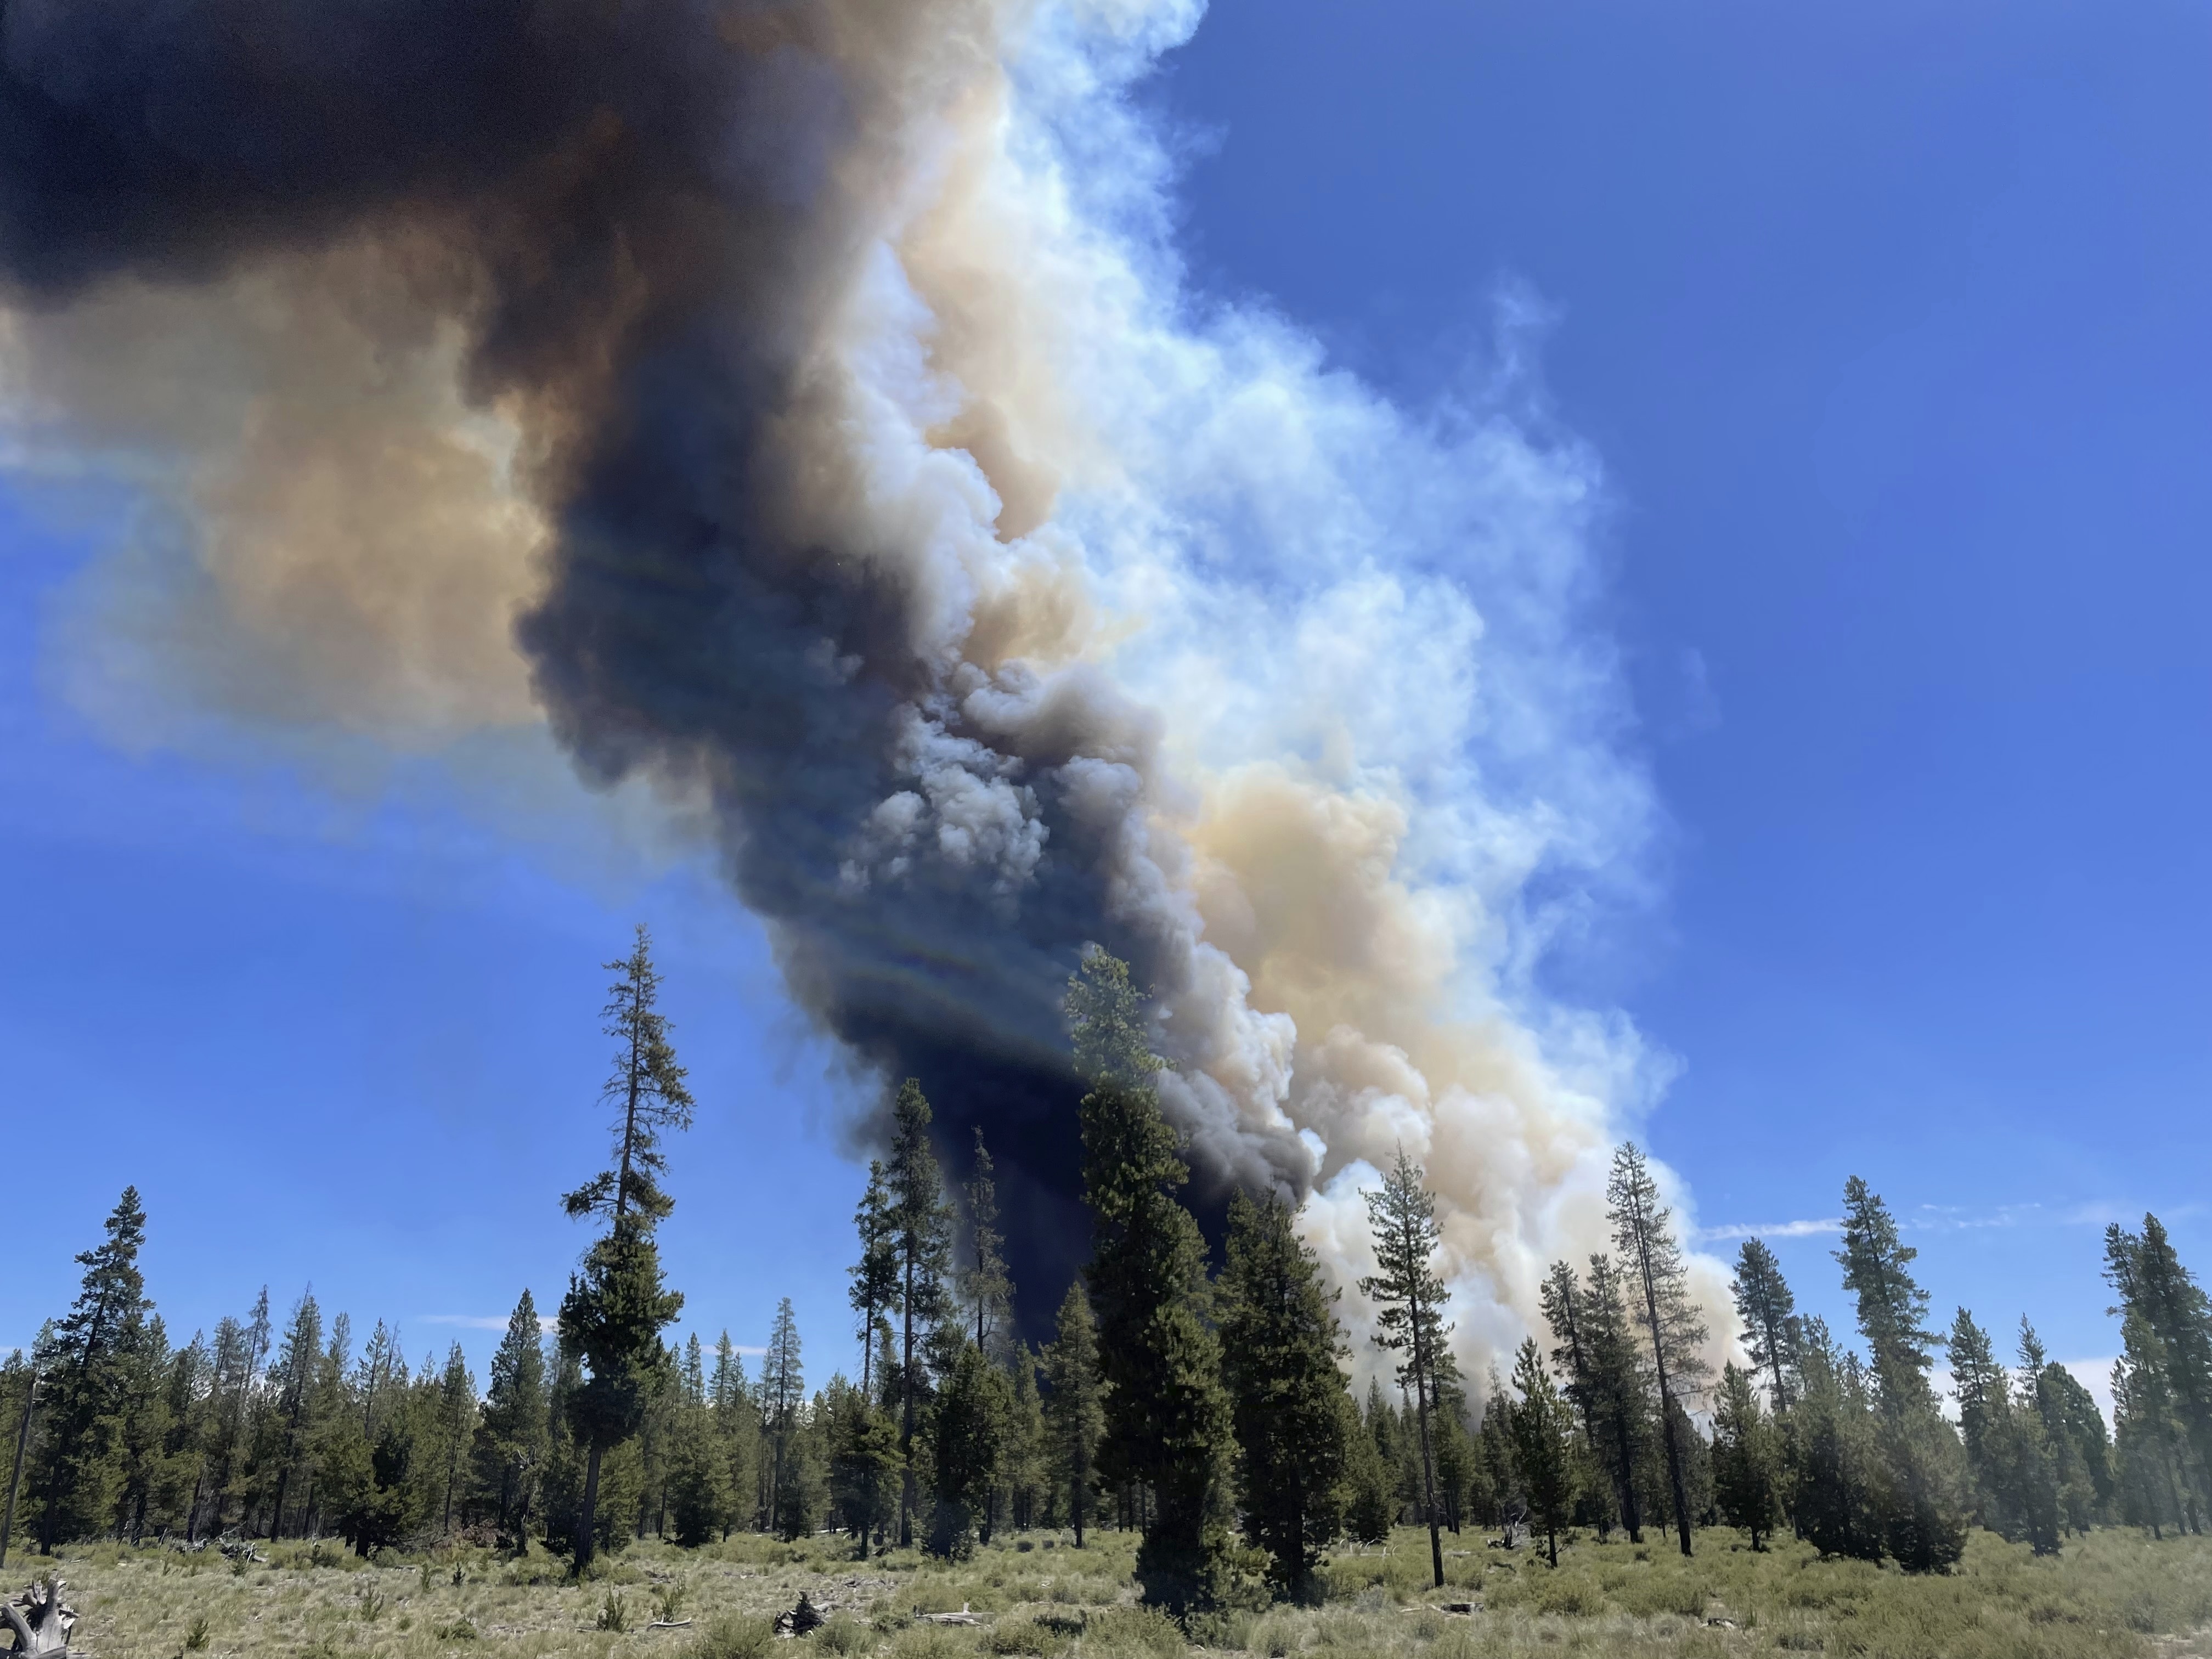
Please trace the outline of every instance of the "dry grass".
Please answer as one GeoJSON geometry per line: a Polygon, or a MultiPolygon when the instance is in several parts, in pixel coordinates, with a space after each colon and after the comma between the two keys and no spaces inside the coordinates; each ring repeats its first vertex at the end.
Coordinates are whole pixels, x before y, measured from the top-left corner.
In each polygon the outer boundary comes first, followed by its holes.
{"type": "Polygon", "coordinates": [[[1516,1659],[1580,1654],[1612,1659],[1734,1659],[1738,1655],[1823,1654],[1866,1659],[2175,1659],[2212,1653],[2197,1632],[2212,1625],[2212,1540],[2148,1540],[2118,1531],[2075,1541],[2053,1562],[1979,1534],[1959,1574],[1921,1580],[1858,1563],[1820,1562],[1794,1544],[1754,1554],[1729,1531],[1703,1533],[1690,1562],[1663,1544],[1570,1544],[1556,1572],[1528,1552],[1500,1553],[1471,1534],[1454,1542],[1443,1595],[1429,1589],[1425,1534],[1405,1529],[1386,1550],[1345,1553],[1329,1563],[1322,1606],[1236,1610],[1200,1619],[1188,1633],[1133,1604],[1132,1538],[1096,1534],[1080,1553],[1063,1536],[1009,1540],[955,1567],[905,1553],[859,1563],[842,1540],[787,1547],[748,1536],[696,1552],[636,1545],[581,1585],[542,1553],[517,1562],[467,1550],[368,1567],[332,1546],[276,1546],[270,1565],[235,1571],[223,1560],[106,1546],[15,1562],[13,1580],[54,1566],[72,1585],[82,1645],[101,1659],[1183,1659],[1192,1647],[1261,1659],[1516,1659]],[[805,1590],[832,1618],[801,1649],[773,1638],[769,1620],[805,1590]],[[978,1627],[935,1626],[913,1615],[967,1607],[985,1619],[978,1627]],[[694,1621],[684,1630],[649,1630],[649,1620],[669,1612],[694,1621]],[[1472,1616],[1440,1610],[1447,1601],[1479,1603],[1472,1616]]]}

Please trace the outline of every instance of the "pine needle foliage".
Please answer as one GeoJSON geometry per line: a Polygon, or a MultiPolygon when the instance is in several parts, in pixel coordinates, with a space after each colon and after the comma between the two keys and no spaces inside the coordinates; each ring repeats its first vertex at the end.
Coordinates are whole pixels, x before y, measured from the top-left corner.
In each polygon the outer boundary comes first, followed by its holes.
{"type": "Polygon", "coordinates": [[[1674,1231],[1671,1211],[1662,1203],[1647,1158],[1632,1141],[1616,1149],[1607,1187],[1608,1213],[1626,1279],[1630,1316],[1641,1327],[1652,1364],[1660,1429],[1681,1554],[1692,1554],[1692,1515],[1677,1407],[1685,1397],[1694,1397],[1705,1372],[1701,1350],[1709,1333],[1700,1310],[1690,1293],[1686,1264],[1674,1231]]]}
{"type": "Polygon", "coordinates": [[[1229,1395],[1237,1450],[1237,1488],[1244,1538],[1270,1558],[1270,1577],[1280,1592],[1294,1602],[1310,1601],[1321,1553],[1339,1531],[1346,1458],[1346,1385],[1337,1359],[1347,1351],[1315,1254],[1295,1235],[1290,1207],[1272,1193],[1258,1201],[1239,1193],[1231,1205],[1224,1270],[1218,1287],[1223,1381],[1229,1395]]]}

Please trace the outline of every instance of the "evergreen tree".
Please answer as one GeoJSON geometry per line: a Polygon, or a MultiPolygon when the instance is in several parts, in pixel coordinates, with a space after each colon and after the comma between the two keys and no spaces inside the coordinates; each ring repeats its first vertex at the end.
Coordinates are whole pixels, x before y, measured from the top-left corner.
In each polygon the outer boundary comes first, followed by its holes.
{"type": "Polygon", "coordinates": [[[1375,1245],[1377,1273],[1360,1281],[1361,1292],[1378,1304],[1376,1346],[1405,1357],[1397,1369],[1401,1384],[1410,1390],[1422,1481],[1423,1507],[1430,1534],[1434,1586],[1441,1589],[1444,1582],[1431,1425],[1438,1385],[1452,1364],[1443,1343],[1452,1327],[1443,1319],[1445,1287],[1431,1265],[1441,1242],[1433,1195],[1425,1189],[1423,1170],[1408,1158],[1401,1145],[1382,1189],[1364,1194],[1375,1245]]]}
{"type": "Polygon", "coordinates": [[[1759,1238],[1753,1237],[1742,1241],[1730,1290],[1745,1334],[1746,1346],[1754,1372],[1765,1375],[1774,1411],[1786,1415],[1790,1407],[1790,1371],[1795,1367],[1797,1327],[1794,1299],[1774,1254],[1759,1238]]]}
{"type": "Polygon", "coordinates": [[[323,1358],[321,1316],[309,1286],[297,1303],[281,1342],[272,1381],[276,1383],[280,1441],[276,1449],[277,1468],[270,1528],[270,1537],[282,1537],[288,1492],[296,1475],[306,1476],[301,1466],[309,1455],[311,1424],[308,1418],[316,1398],[316,1384],[323,1358]]]}
{"type": "Polygon", "coordinates": [[[2122,1388],[2115,1384],[2116,1410],[2124,1396],[2128,1404],[2124,1424],[2116,1417],[2116,1432],[2124,1449],[2130,1510],[2158,1531],[2166,1523],[2201,1533],[2212,1493],[2212,1466],[2196,1421],[2201,1407],[2192,1398],[2209,1386],[2200,1375],[2205,1337],[2202,1293],[2180,1264],[2155,1216],[2147,1216],[2142,1235],[2129,1233],[2116,1224],[2106,1230],[2106,1277],[2120,1297],[2115,1311],[2123,1320],[2122,1388]]]}
{"type": "Polygon", "coordinates": [[[894,1103],[892,1142],[887,1170],[890,1195],[891,1241],[898,1268],[897,1309],[901,1324],[897,1378],[900,1446],[902,1466],[899,1538],[902,1547],[913,1543],[913,1518],[918,1500],[915,1441],[927,1400],[920,1347],[952,1310],[945,1283],[951,1270],[952,1212],[944,1196],[941,1170],[930,1138],[931,1109],[917,1079],[907,1079],[894,1103]]]}
{"type": "Polygon", "coordinates": [[[964,1275],[963,1293],[971,1316],[974,1341],[987,1355],[994,1357],[1002,1344],[999,1340],[1011,1317],[1012,1287],[1004,1255],[1004,1236],[1000,1230],[994,1166],[979,1126],[975,1133],[972,1176],[965,1188],[969,1219],[972,1265],[964,1275]]]}
{"type": "Polygon", "coordinates": [[[889,1312],[899,1304],[901,1267],[894,1217],[895,1200],[884,1162],[871,1160],[868,1182],[854,1218],[861,1245],[860,1256],[850,1270],[849,1301],[859,1322],[855,1331],[862,1349],[862,1392],[874,1397],[875,1381],[871,1368],[881,1332],[889,1328],[889,1312]]]}
{"type": "Polygon", "coordinates": [[[1671,1211],[1662,1204],[1644,1154],[1631,1141],[1616,1150],[1608,1185],[1608,1212],[1630,1286],[1629,1307],[1632,1318],[1642,1328],[1651,1357],[1661,1431],[1680,1551],[1686,1557],[1692,1553],[1691,1510],[1677,1407],[1681,1396],[1694,1394],[1704,1369],[1699,1351],[1708,1334],[1703,1318],[1690,1297],[1686,1269],[1672,1229],[1671,1211]]]}
{"type": "Polygon", "coordinates": [[[1467,1426],[1467,1400],[1462,1382],[1455,1372],[1439,1379],[1432,1429],[1438,1497],[1444,1526],[1457,1537],[1468,1510],[1468,1498],[1478,1480],[1479,1467],[1474,1442],[1467,1426]]]}
{"type": "Polygon", "coordinates": [[[581,1576],[605,1531],[600,1522],[599,1478],[606,1450],[637,1432],[656,1380],[669,1361],[659,1334],[681,1311],[682,1296],[665,1290],[653,1230],[673,1206],[659,1184],[667,1169],[661,1134],[690,1127],[695,1108],[657,1005],[660,978],[652,964],[648,932],[640,924],[632,954],[606,966],[617,974],[605,1012],[605,1034],[617,1041],[614,1067],[602,1097],[618,1109],[612,1127],[614,1165],[564,1197],[564,1206],[572,1217],[604,1216],[611,1230],[586,1254],[580,1273],[573,1276],[558,1318],[562,1340],[581,1361],[586,1375],[568,1395],[567,1407],[586,1460],[575,1538],[575,1571],[581,1576]]]}
{"type": "MultiPolygon", "coordinates": [[[[737,1499],[732,1487],[730,1462],[705,1395],[703,1378],[696,1392],[687,1375],[672,1427],[667,1480],[669,1510],[677,1543],[687,1548],[707,1544],[727,1531],[737,1499]]],[[[687,1360],[697,1352],[696,1335],[687,1360]]]]}
{"type": "Polygon", "coordinates": [[[37,1420],[43,1434],[40,1506],[41,1548],[51,1555],[58,1541],[107,1528],[123,1486],[124,1412],[133,1361],[141,1358],[150,1303],[137,1262],[144,1239],[145,1215],[135,1187],[126,1187],[104,1224],[105,1240],[75,1258],[84,1270],[78,1295],[69,1313],[44,1331],[33,1360],[42,1383],[37,1420]]]}
{"type": "Polygon", "coordinates": [[[171,1429],[167,1386],[173,1358],[163,1322],[156,1314],[147,1316],[141,1337],[123,1354],[118,1390],[121,1432],[118,1448],[118,1484],[112,1523],[118,1535],[134,1542],[142,1538],[161,1501],[167,1466],[167,1449],[171,1429]]]}
{"type": "Polygon", "coordinates": [[[1332,1307],[1336,1293],[1324,1290],[1318,1259],[1294,1234],[1290,1209],[1273,1194],[1257,1204],[1240,1192],[1231,1203],[1225,1272],[1219,1285],[1223,1381],[1229,1395],[1237,1453],[1237,1486],[1244,1538],[1271,1558],[1273,1581],[1294,1602],[1310,1601],[1320,1553],[1337,1531],[1346,1462],[1342,1402],[1348,1395],[1337,1358],[1346,1350],[1332,1307]]]}
{"type": "Polygon", "coordinates": [[[1963,1306],[1956,1313],[1948,1340],[1954,1395],[1959,1406],[1960,1433],[1981,1525],[2011,1540],[2022,1536],[2021,1516],[2026,1505],[2020,1489],[2019,1447],[2013,1426],[2009,1385],[1987,1334],[1963,1306]]]}
{"type": "Polygon", "coordinates": [[[1077,1075],[1095,1085],[1101,1078],[1138,1091],[1148,1088],[1165,1064],[1152,1050],[1150,1036],[1152,1022],[1146,999],[1131,981],[1127,964],[1095,945],[1086,952],[1068,987],[1064,1006],[1072,1033],[1073,1059],[1077,1075]]]}
{"type": "Polygon", "coordinates": [[[2094,1397],[2063,1364],[2045,1358],[2034,1372],[2035,1401],[2047,1434],[2057,1451],[2061,1473],[2061,1496],[2067,1525],[2077,1533],[2107,1521],[2115,1491],[2111,1448],[2104,1418],[2094,1397]]]}
{"type": "Polygon", "coordinates": [[[1346,1449],[1344,1528],[1356,1542],[1370,1547],[1387,1543],[1397,1515],[1398,1503],[1395,1483],[1372,1431],[1347,1391],[1338,1407],[1344,1424],[1340,1432],[1346,1449]]]}
{"type": "Polygon", "coordinates": [[[811,1402],[800,1401],[784,1454],[771,1516],[773,1532],[788,1544],[813,1534],[826,1516],[829,1502],[827,1472],[828,1449],[823,1442],[828,1417],[822,1396],[818,1395],[811,1402]]]}
{"type": "Polygon", "coordinates": [[[1005,1426],[1011,1414],[1011,1385],[1005,1372],[991,1363],[973,1340],[965,1342],[939,1393],[932,1424],[933,1483],[935,1502],[929,1544],[931,1553],[949,1559],[966,1559],[974,1552],[977,1529],[1001,1474],[1005,1451],[1005,1426]]]}
{"type": "Polygon", "coordinates": [[[1554,1262],[1539,1294],[1556,1343],[1551,1358],[1567,1379],[1566,1396],[1581,1415],[1592,1455],[1607,1479],[1620,1520],[1634,1544],[1643,1542],[1638,1476],[1647,1414],[1637,1346],[1621,1297],[1618,1275],[1609,1257],[1600,1253],[1591,1258],[1591,1277],[1586,1289],[1566,1261],[1554,1262]]]}
{"type": "Polygon", "coordinates": [[[722,1528],[724,1534],[741,1521],[749,1522],[754,1518],[758,1477],[755,1453],[760,1437],[757,1411],[744,1374],[743,1361],[725,1329],[716,1343],[714,1365],[708,1387],[708,1404],[716,1438],[726,1467],[731,1504],[722,1528]]]}
{"type": "Polygon", "coordinates": [[[1525,1339],[1517,1352],[1513,1382],[1522,1397],[1507,1407],[1507,1425],[1532,1526],[1544,1528],[1550,1565],[1558,1567],[1557,1533],[1567,1523],[1575,1494],[1571,1412],[1557,1392],[1534,1337],[1525,1339]]]}
{"type": "MultiPolygon", "coordinates": [[[[1723,1522],[1748,1532],[1753,1551],[1763,1551],[1780,1515],[1783,1474],[1780,1441],[1772,1421],[1762,1406],[1753,1375],[1730,1363],[1724,1364],[1714,1409],[1713,1476],[1717,1510],[1723,1522]]],[[[1772,1376],[1771,1361],[1762,1356],[1757,1363],[1772,1376]]],[[[1787,1397],[1778,1382],[1777,1398],[1787,1397]]]]}
{"type": "Polygon", "coordinates": [[[454,1524],[457,1503],[465,1502],[462,1480],[463,1461],[472,1440],[477,1416],[477,1386],[462,1349],[458,1342],[452,1344],[444,1366],[438,1375],[433,1424],[434,1447],[438,1454],[438,1525],[441,1536],[450,1535],[454,1524]]]}
{"type": "Polygon", "coordinates": [[[1071,1285],[1059,1311],[1054,1340],[1044,1349],[1044,1373],[1048,1389],[1042,1405],[1048,1449],[1047,1463],[1066,1497],[1076,1548],[1082,1548],[1099,1443],[1104,1425],[1096,1324],[1082,1284],[1071,1285]]]}
{"type": "Polygon", "coordinates": [[[534,1300],[526,1288],[512,1314],[501,1341],[492,1359],[487,1397],[475,1437],[473,1457],[478,1492],[489,1505],[501,1533],[520,1547],[532,1510],[535,1489],[546,1455],[548,1431],[545,1366],[542,1335],[534,1300]]]}
{"type": "Polygon", "coordinates": [[[765,1354],[763,1358],[759,1388],[763,1423],[769,1449],[766,1470],[770,1514],[782,1516],[784,1488],[793,1477],[805,1398],[801,1345],[790,1297],[781,1300],[765,1354]]]}
{"type": "Polygon", "coordinates": [[[1835,1254],[1856,1299],[1859,1328],[1867,1343],[1878,1415],[1875,1479],[1886,1547],[1907,1571],[1941,1571],[1956,1562],[1964,1547],[1966,1522],[1963,1511],[1964,1458],[1958,1437],[1941,1416],[1929,1378],[1935,1335],[1924,1328],[1929,1298],[1908,1271],[1917,1252],[1902,1243],[1887,1206],[1855,1176],[1846,1184],[1843,1248],[1835,1254]]]}
{"type": "Polygon", "coordinates": [[[1510,1399],[1493,1365],[1489,1373],[1483,1414],[1478,1429],[1477,1446],[1494,1505],[1493,1512],[1504,1548],[1514,1547],[1516,1527],[1527,1514],[1525,1490],[1514,1451],[1510,1425],[1510,1399]]]}
{"type": "Polygon", "coordinates": [[[1801,1534],[1823,1554],[1878,1561],[1882,1553],[1882,1530],[1874,1493],[1875,1428],[1863,1372],[1855,1357],[1838,1352],[1822,1321],[1811,1318],[1802,1328],[1798,1352],[1801,1383],[1791,1416],[1795,1455],[1790,1473],[1790,1512],[1801,1534]]]}
{"type": "Polygon", "coordinates": [[[826,1432],[830,1449],[829,1479],[830,1500],[854,1539],[860,1558],[867,1559],[871,1536],[881,1537],[895,1519],[901,1466],[896,1422],[866,1394],[839,1380],[834,1380],[825,1399],[829,1417],[826,1432]]]}
{"type": "Polygon", "coordinates": [[[1151,1494],[1151,1510],[1136,1566],[1147,1601],[1179,1613],[1212,1601],[1226,1542],[1223,1501],[1231,1438],[1217,1340],[1206,1320],[1206,1247],[1196,1222],[1175,1195],[1188,1178],[1177,1141],[1147,1080],[1152,1068],[1127,1051],[1130,1032],[1141,1029],[1130,1012],[1126,967],[1093,951],[1072,983],[1068,1001],[1079,1061],[1098,1066],[1080,1114],[1085,1201],[1093,1212],[1094,1255],[1085,1273],[1099,1334],[1106,1420],[1099,1462],[1109,1480],[1141,1484],[1151,1494]]]}
{"type": "Polygon", "coordinates": [[[1044,1505],[1059,1491],[1047,1464],[1046,1431],[1038,1378],[1039,1361],[1034,1350],[1017,1340],[1011,1343],[1005,1368],[1010,1382],[1010,1401],[1002,1464],[1002,1495],[1010,1524],[1024,1530],[1036,1524],[1044,1505]]]}

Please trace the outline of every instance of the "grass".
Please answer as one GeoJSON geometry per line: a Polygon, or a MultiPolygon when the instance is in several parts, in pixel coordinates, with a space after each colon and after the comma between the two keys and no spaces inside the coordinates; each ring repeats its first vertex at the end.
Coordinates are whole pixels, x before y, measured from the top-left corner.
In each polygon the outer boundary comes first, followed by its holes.
{"type": "Polygon", "coordinates": [[[1080,1553],[1062,1535],[1007,1540],[955,1566],[907,1552],[858,1562],[842,1539],[788,1545],[745,1535],[693,1553],[652,1543],[633,1546],[579,1585],[541,1552],[517,1561],[465,1549],[369,1565],[330,1546],[276,1545],[270,1563],[235,1574],[228,1563],[107,1544],[13,1564],[11,1583],[54,1567],[71,1584],[83,1646],[106,1659],[1182,1659],[1199,1651],[1270,1659],[1730,1659],[1738,1656],[1823,1655],[1869,1659],[2212,1659],[2212,1541],[2107,1531],[2074,1541],[2053,1561],[1978,1534],[1957,1574],[1920,1579],[1862,1563],[1823,1562],[1791,1542],[1756,1554],[1728,1530],[1706,1531],[1687,1562],[1666,1542],[1568,1542],[1555,1571],[1531,1551],[1498,1552],[1472,1534],[1450,1541],[1445,1592],[1430,1589],[1426,1534],[1405,1528],[1383,1549],[1341,1552],[1327,1565],[1321,1606],[1231,1610],[1195,1620],[1188,1632],[1135,1603],[1133,1537],[1095,1533],[1080,1553]],[[770,1621],[806,1591],[829,1621],[801,1644],[775,1638],[770,1621]],[[976,1626],[941,1626],[915,1616],[968,1607],[983,1620],[976,1626]],[[686,1629],[649,1629],[666,1618],[690,1618],[686,1629]],[[1443,1611],[1448,1602],[1474,1603],[1472,1615],[1443,1611]]]}

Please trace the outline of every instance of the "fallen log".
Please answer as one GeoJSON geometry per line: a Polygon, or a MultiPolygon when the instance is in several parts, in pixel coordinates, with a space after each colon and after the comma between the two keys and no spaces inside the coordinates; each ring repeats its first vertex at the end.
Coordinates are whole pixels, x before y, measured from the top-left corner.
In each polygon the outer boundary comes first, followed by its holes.
{"type": "Polygon", "coordinates": [[[942,1625],[962,1626],[979,1626],[984,1621],[971,1613],[967,1603],[963,1602],[963,1607],[958,1613],[926,1613],[917,1611],[915,1616],[921,1621],[942,1625]]]}

